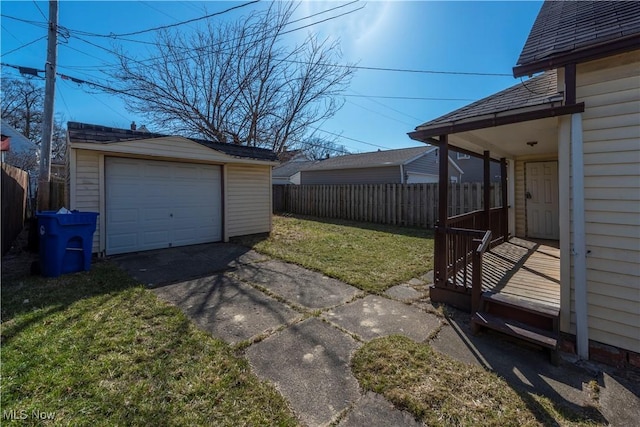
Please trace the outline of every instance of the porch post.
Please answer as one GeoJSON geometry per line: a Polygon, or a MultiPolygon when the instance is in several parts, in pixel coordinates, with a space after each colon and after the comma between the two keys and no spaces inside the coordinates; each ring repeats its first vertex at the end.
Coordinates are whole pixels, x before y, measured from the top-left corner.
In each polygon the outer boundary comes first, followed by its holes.
{"type": "Polygon", "coordinates": [[[571,153],[572,215],[573,249],[572,253],[573,257],[576,327],[576,341],[578,357],[586,360],[589,358],[588,317],[588,308],[586,267],[586,243],[584,201],[584,168],[582,122],[582,113],[576,113],[571,116],[571,153]]]}
{"type": "Polygon", "coordinates": [[[507,184],[508,186],[507,169],[507,161],[504,157],[500,159],[501,177],[501,187],[502,207],[501,216],[502,214],[501,223],[501,233],[503,237],[503,242],[506,242],[508,239],[509,230],[508,211],[509,208],[508,203],[508,191],[507,184]]]}
{"type": "Polygon", "coordinates": [[[490,151],[484,151],[484,157],[483,155],[484,165],[484,190],[483,194],[484,212],[484,230],[491,230],[490,211],[491,208],[490,203],[491,178],[490,173],[490,151]]]}
{"type": "Polygon", "coordinates": [[[434,280],[442,286],[445,286],[447,282],[447,250],[446,231],[448,216],[448,187],[449,183],[448,172],[448,137],[446,134],[439,137],[439,183],[438,190],[439,194],[438,205],[438,218],[434,257],[437,264],[437,276],[434,280]]]}

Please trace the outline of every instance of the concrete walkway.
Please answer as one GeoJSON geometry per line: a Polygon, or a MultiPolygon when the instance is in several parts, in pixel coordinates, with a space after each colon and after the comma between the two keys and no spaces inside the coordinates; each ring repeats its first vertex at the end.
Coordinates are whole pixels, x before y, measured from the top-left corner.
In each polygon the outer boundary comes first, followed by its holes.
{"type": "Polygon", "coordinates": [[[472,336],[469,330],[468,314],[447,310],[447,316],[439,314],[426,297],[429,275],[390,289],[383,296],[369,295],[349,285],[294,265],[270,259],[245,248],[228,244],[210,244],[115,257],[113,261],[141,282],[149,285],[158,296],[178,306],[203,329],[230,344],[242,347],[256,375],[274,384],[288,402],[302,424],[312,426],[335,424],[342,426],[419,426],[411,414],[397,410],[381,396],[361,390],[350,368],[351,356],[363,343],[380,336],[400,334],[419,342],[429,342],[436,349],[466,363],[482,365],[504,377],[512,387],[545,395],[565,406],[599,405],[603,417],[613,425],[633,425],[628,422],[640,419],[639,393],[633,379],[601,367],[590,366],[585,369],[566,362],[557,367],[550,365],[544,353],[514,345],[494,336],[472,336]],[[594,402],[585,385],[594,379],[600,383],[600,402],[594,402]]]}

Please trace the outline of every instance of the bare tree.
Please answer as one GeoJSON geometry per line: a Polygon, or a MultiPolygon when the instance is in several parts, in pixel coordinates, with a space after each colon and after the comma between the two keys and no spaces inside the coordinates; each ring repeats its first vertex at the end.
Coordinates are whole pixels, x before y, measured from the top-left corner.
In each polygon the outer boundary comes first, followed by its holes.
{"type": "Polygon", "coordinates": [[[334,141],[320,138],[310,138],[306,142],[299,144],[300,148],[309,160],[320,160],[332,157],[350,154],[350,153],[346,147],[334,141]]]}
{"type": "Polygon", "coordinates": [[[144,116],[152,124],[162,129],[215,141],[270,148],[277,152],[283,151],[295,140],[301,140],[311,127],[334,115],[344,103],[339,96],[349,83],[353,72],[352,68],[336,64],[336,59],[340,56],[338,43],[320,39],[310,34],[303,43],[292,47],[285,45],[284,37],[296,6],[291,3],[273,2],[267,10],[236,22],[209,24],[187,36],[177,31],[163,31],[158,34],[153,60],[143,62],[134,61],[120,54],[121,69],[113,75],[119,83],[117,91],[127,97],[130,110],[144,116]]]}
{"type": "MultiPolygon", "coordinates": [[[[18,78],[3,76],[1,80],[2,95],[0,105],[2,118],[29,140],[39,146],[42,136],[43,105],[44,99],[44,87],[36,80],[29,77],[18,78]]],[[[64,127],[64,117],[56,114],[52,137],[52,160],[64,160],[66,153],[66,131],[64,127]]],[[[22,169],[35,172],[37,168],[38,160],[36,152],[9,152],[6,157],[7,162],[22,169]]]]}
{"type": "Polygon", "coordinates": [[[7,120],[9,124],[33,142],[39,143],[41,138],[41,130],[43,109],[44,93],[44,88],[31,78],[24,78],[18,79],[3,76],[1,80],[2,97],[1,106],[1,114],[3,119],[7,120]]]}

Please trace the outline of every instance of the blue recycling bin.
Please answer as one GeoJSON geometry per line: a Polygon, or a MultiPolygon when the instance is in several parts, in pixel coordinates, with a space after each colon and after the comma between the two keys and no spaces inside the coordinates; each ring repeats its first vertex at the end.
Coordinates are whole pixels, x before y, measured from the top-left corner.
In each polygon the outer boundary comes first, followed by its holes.
{"type": "Polygon", "coordinates": [[[90,270],[92,250],[93,236],[96,229],[96,222],[98,213],[73,211],[69,213],[58,213],[54,211],[43,211],[37,213],[38,225],[38,232],[40,237],[39,252],[41,274],[46,277],[56,277],[62,274],[90,270]]]}

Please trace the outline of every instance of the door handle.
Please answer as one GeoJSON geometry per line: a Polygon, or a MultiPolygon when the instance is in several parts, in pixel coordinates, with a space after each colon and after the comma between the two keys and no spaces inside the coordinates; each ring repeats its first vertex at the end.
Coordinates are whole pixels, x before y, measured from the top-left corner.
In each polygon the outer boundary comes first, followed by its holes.
{"type": "Polygon", "coordinates": [[[528,191],[527,190],[525,197],[526,195],[526,199],[531,199],[532,197],[531,193],[528,191]]]}

